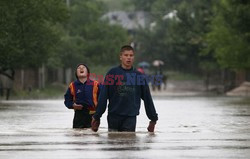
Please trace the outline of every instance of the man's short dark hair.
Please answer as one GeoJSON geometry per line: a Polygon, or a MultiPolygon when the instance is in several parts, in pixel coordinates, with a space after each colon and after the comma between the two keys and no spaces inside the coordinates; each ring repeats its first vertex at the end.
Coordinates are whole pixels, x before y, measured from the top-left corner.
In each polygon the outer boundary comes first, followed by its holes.
{"type": "Polygon", "coordinates": [[[134,53],[134,48],[132,46],[128,45],[125,45],[121,47],[120,52],[121,53],[125,51],[133,51],[134,53]]]}

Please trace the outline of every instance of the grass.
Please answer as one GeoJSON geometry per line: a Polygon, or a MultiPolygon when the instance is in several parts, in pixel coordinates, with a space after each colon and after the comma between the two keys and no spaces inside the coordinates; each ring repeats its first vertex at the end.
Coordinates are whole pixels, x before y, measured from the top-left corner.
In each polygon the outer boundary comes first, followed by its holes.
{"type": "Polygon", "coordinates": [[[10,99],[58,99],[63,98],[63,96],[67,88],[67,86],[61,84],[55,83],[53,84],[47,85],[44,89],[40,89],[26,90],[13,90],[11,93],[10,99]]]}

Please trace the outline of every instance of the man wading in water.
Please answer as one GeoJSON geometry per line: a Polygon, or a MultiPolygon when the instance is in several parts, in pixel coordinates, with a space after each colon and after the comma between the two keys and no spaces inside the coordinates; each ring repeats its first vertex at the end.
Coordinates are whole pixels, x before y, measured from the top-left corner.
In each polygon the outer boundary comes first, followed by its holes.
{"type": "Polygon", "coordinates": [[[108,131],[123,131],[134,132],[136,128],[136,116],[139,115],[139,111],[141,103],[141,99],[144,99],[145,108],[147,116],[150,120],[148,128],[147,128],[149,132],[154,132],[155,125],[158,118],[152,98],[150,92],[149,87],[145,79],[141,79],[139,78],[144,76],[138,71],[133,68],[134,58],[134,50],[130,45],[126,45],[120,48],[120,58],[121,64],[118,66],[111,69],[107,74],[105,78],[104,85],[103,89],[101,91],[97,107],[96,112],[93,116],[92,123],[92,130],[97,132],[100,123],[100,119],[102,115],[105,111],[107,106],[107,100],[109,100],[108,109],[108,118],[107,116],[108,124],[108,131]],[[140,80],[138,82],[138,77],[140,80]]]}

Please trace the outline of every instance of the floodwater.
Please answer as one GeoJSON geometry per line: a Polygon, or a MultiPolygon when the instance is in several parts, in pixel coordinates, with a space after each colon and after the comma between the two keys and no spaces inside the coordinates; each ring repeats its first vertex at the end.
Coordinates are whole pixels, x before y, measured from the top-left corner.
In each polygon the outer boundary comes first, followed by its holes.
{"type": "Polygon", "coordinates": [[[4,101],[0,102],[0,159],[8,158],[13,159],[17,158],[24,159],[53,158],[67,159],[70,158],[111,158],[115,159],[120,158],[129,158],[133,159],[146,158],[150,159],[165,158],[169,158],[173,159],[178,158],[197,158],[201,159],[228,158],[236,159],[243,158],[250,158],[250,103],[241,103],[242,98],[216,97],[168,97],[154,100],[159,116],[159,120],[156,126],[156,132],[153,134],[146,131],[148,122],[143,105],[138,120],[136,133],[121,133],[115,132],[109,133],[107,129],[106,114],[103,115],[100,129],[97,133],[93,132],[89,129],[76,130],[72,129],[72,125],[73,111],[66,109],[62,100],[46,100],[4,101]]]}

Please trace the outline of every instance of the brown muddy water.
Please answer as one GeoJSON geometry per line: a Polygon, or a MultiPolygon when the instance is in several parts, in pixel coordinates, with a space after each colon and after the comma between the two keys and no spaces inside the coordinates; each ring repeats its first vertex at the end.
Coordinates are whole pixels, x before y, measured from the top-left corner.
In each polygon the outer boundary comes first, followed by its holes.
{"type": "Polygon", "coordinates": [[[97,133],[93,132],[89,129],[76,130],[72,129],[72,125],[73,111],[66,108],[63,103],[63,100],[35,100],[13,101],[0,101],[0,159],[32,159],[55,158],[66,159],[70,158],[74,159],[83,158],[111,158],[115,159],[119,158],[132,159],[149,158],[147,159],[168,158],[174,159],[177,158],[192,158],[213,159],[218,158],[222,159],[230,158],[234,159],[245,158],[250,158],[250,103],[241,103],[242,98],[216,97],[167,97],[154,100],[159,116],[159,120],[156,126],[156,132],[153,134],[146,132],[148,121],[142,104],[141,114],[137,117],[137,128],[136,133],[109,133],[107,129],[106,114],[103,115],[100,129],[97,133]]]}

